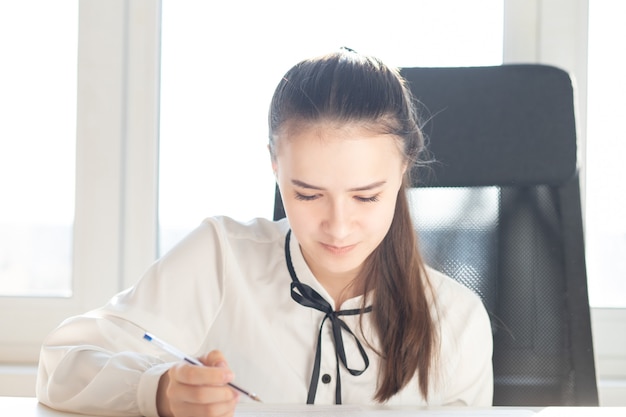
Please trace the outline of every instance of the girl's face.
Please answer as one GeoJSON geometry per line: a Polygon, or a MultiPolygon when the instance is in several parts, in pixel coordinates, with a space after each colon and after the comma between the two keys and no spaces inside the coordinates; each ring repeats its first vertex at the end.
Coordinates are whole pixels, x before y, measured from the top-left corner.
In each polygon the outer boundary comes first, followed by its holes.
{"type": "Polygon", "coordinates": [[[285,210],[293,232],[301,246],[302,253],[310,269],[322,284],[335,281],[347,283],[354,279],[365,259],[380,243],[389,229],[393,218],[397,195],[401,187],[406,164],[400,151],[398,139],[391,135],[377,134],[355,124],[338,127],[327,124],[316,124],[296,129],[286,129],[277,139],[277,152],[273,165],[281,192],[285,210]]]}

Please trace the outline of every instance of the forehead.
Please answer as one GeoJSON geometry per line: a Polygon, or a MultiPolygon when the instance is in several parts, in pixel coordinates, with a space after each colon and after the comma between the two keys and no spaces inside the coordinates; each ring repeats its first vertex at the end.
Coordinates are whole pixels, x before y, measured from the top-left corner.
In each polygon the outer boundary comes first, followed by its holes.
{"type": "Polygon", "coordinates": [[[364,122],[348,122],[350,123],[331,121],[303,122],[296,121],[285,124],[275,138],[276,146],[278,152],[283,145],[291,145],[292,151],[294,146],[298,148],[313,147],[342,147],[375,147],[388,148],[402,157],[403,144],[399,137],[385,132],[384,128],[379,124],[364,122]]]}
{"type": "Polygon", "coordinates": [[[348,121],[336,119],[326,118],[315,120],[310,120],[295,118],[285,121],[280,128],[278,134],[278,138],[287,138],[301,135],[305,133],[322,135],[329,134],[357,134],[366,136],[370,136],[389,133],[390,127],[395,124],[387,117],[380,117],[379,119],[373,120],[352,120],[348,121]]]}
{"type": "Polygon", "coordinates": [[[343,180],[355,186],[364,181],[378,181],[397,174],[404,167],[404,158],[401,151],[401,142],[396,136],[389,134],[380,134],[364,126],[356,124],[341,125],[316,123],[307,125],[292,126],[282,131],[278,138],[277,161],[281,170],[289,171],[289,175],[304,181],[311,181],[330,184],[343,180]]]}

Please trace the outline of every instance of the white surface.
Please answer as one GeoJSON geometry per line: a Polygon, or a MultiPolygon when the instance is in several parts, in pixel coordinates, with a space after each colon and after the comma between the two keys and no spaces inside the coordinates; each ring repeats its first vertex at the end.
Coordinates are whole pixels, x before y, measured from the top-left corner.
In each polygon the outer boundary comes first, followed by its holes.
{"type": "MultiPolygon", "coordinates": [[[[454,408],[414,409],[398,407],[388,408],[383,407],[377,408],[354,406],[317,406],[295,405],[291,406],[283,405],[279,406],[264,404],[240,404],[236,413],[238,417],[259,417],[304,416],[308,417],[327,416],[350,417],[354,416],[365,417],[371,416],[400,417],[418,416],[423,417],[527,417],[531,416],[544,417],[626,417],[626,407],[549,407],[542,410],[519,408],[454,408]]],[[[38,403],[36,399],[31,397],[0,397],[0,416],[25,417],[70,417],[79,415],[56,411],[38,403]]]]}
{"type": "MultiPolygon", "coordinates": [[[[415,416],[424,417],[524,417],[537,415],[532,410],[507,408],[440,408],[434,409],[384,408],[377,408],[354,406],[322,406],[288,405],[250,404],[243,403],[239,406],[235,415],[241,417],[304,416],[308,417],[327,416],[350,417],[365,417],[370,416],[401,417],[415,416]]],[[[38,403],[36,399],[31,397],[0,397],[0,415],[15,417],[47,417],[78,416],[78,414],[67,413],[56,411],[38,403]]],[[[559,413],[551,417],[560,416],[559,413]]],[[[590,417],[594,414],[585,414],[590,417]]]]}

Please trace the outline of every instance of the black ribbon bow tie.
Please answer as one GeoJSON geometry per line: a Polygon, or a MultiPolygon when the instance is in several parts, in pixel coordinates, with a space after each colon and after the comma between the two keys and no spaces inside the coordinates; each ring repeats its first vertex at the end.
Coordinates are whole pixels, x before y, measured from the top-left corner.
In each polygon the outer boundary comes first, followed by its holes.
{"type": "Polygon", "coordinates": [[[314,366],[311,378],[307,400],[307,404],[314,404],[320,372],[322,333],[327,318],[331,322],[336,358],[336,379],[335,404],[342,404],[341,395],[340,362],[352,376],[359,376],[369,367],[369,359],[360,341],[340,316],[356,315],[362,313],[372,312],[372,305],[362,309],[353,309],[334,311],[330,303],[311,287],[300,282],[297,277],[292,262],[289,247],[291,230],[286,234],[285,247],[285,253],[288,270],[292,279],[291,288],[291,295],[292,299],[303,306],[316,309],[325,314],[320,325],[318,336],[314,366]],[[353,369],[348,366],[343,340],[342,331],[344,331],[353,338],[364,363],[363,369],[353,369]]]}

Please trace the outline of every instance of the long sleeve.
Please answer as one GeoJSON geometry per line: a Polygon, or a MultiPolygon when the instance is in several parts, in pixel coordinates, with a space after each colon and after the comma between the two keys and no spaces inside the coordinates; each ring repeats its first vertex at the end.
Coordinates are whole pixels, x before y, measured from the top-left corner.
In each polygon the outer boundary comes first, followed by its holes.
{"type": "Polygon", "coordinates": [[[137,353],[132,350],[140,351],[142,347],[129,337],[124,330],[112,328],[115,324],[107,323],[107,319],[83,316],[67,320],[54,332],[48,337],[42,349],[38,374],[37,393],[39,400],[43,403],[54,408],[67,411],[116,416],[132,416],[137,415],[156,416],[155,395],[160,375],[168,369],[169,364],[155,356],[137,353]],[[79,339],[85,340],[82,345],[79,339]]]}
{"type": "Polygon", "coordinates": [[[60,410],[112,416],[157,415],[156,394],[159,378],[172,364],[173,359],[142,339],[143,331],[149,331],[174,344],[182,350],[194,355],[202,354],[204,338],[221,305],[220,277],[222,277],[219,246],[214,243],[218,240],[211,228],[205,224],[167,255],[151,267],[136,286],[115,296],[106,306],[83,315],[68,319],[49,335],[42,346],[38,373],[37,396],[42,403],[60,410]]]}

